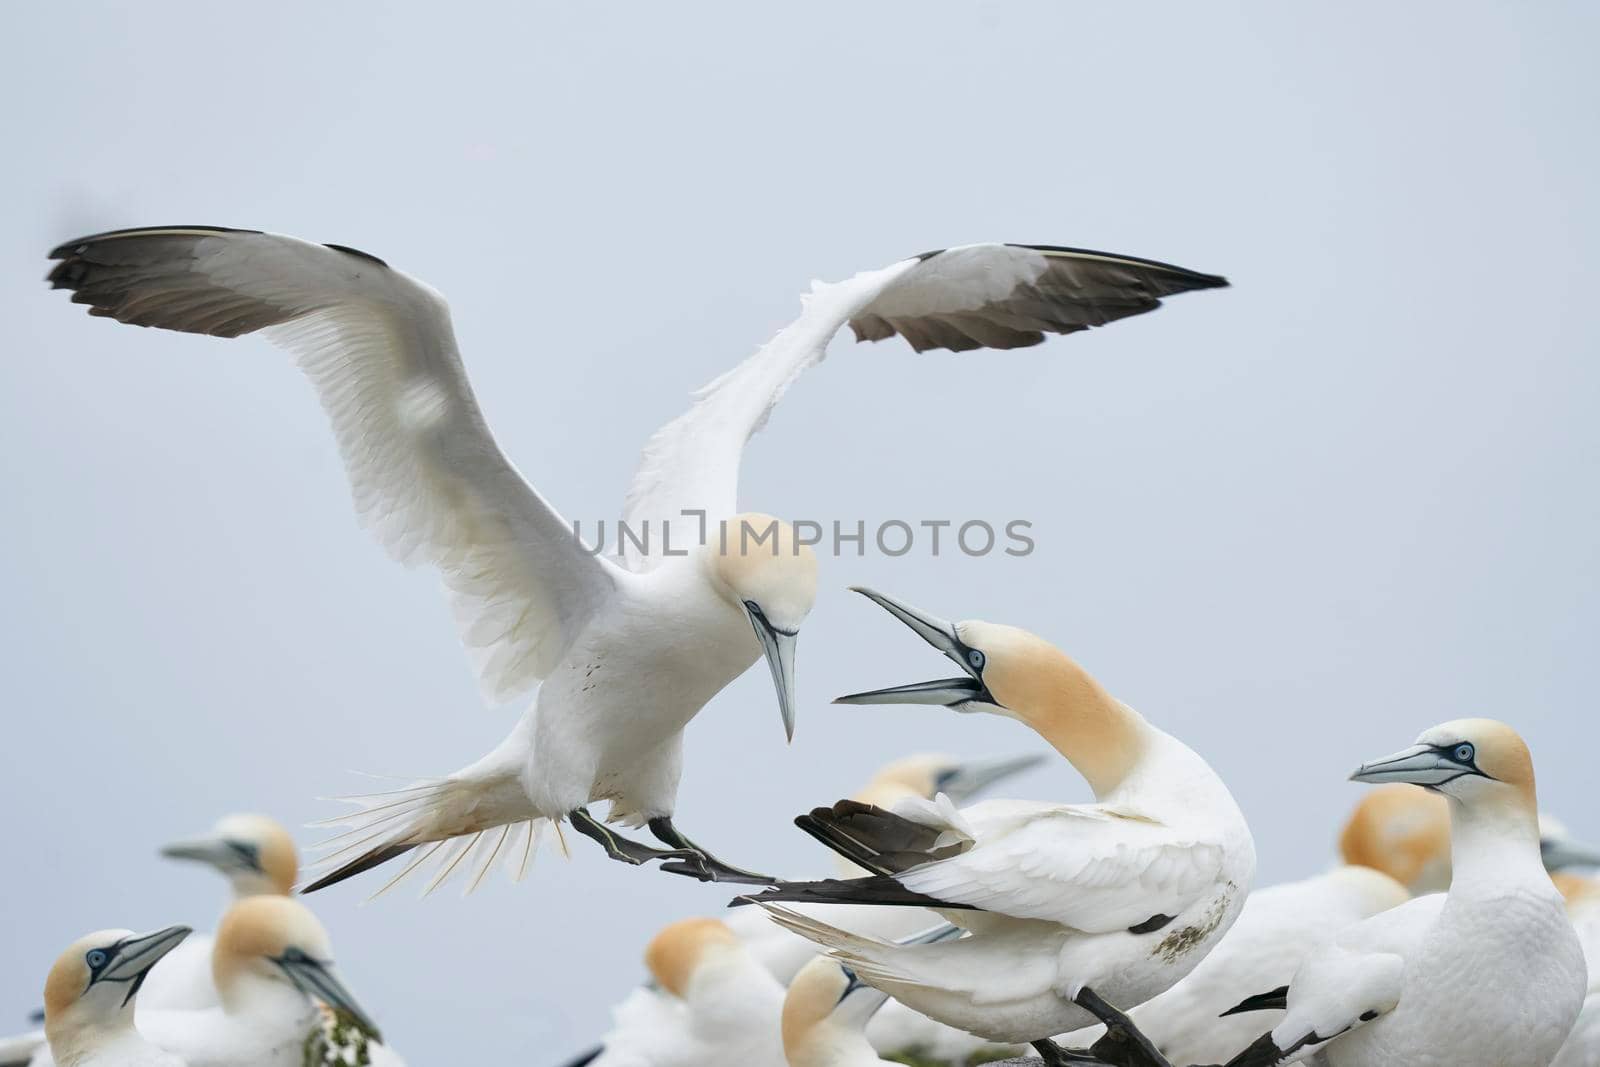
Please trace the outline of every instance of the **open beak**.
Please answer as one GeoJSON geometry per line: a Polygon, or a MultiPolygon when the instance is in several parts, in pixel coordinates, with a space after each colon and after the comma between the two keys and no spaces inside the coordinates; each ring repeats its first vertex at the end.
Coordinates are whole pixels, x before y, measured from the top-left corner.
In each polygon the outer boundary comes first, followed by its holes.
{"type": "Polygon", "coordinates": [[[1541,855],[1545,868],[1552,873],[1575,868],[1585,868],[1600,867],[1600,850],[1591,847],[1564,837],[1543,837],[1541,841],[1541,855]]]}
{"type": "Polygon", "coordinates": [[[1043,754],[1031,754],[1025,756],[969,761],[963,761],[939,783],[939,789],[959,805],[993,784],[1036,767],[1046,760],[1043,754]]]}
{"type": "Polygon", "coordinates": [[[747,602],[746,608],[772,674],[777,691],[779,706],[787,740],[792,742],[795,726],[795,690],[794,661],[797,633],[780,629],[773,625],[755,604],[747,602]]]}
{"type": "Polygon", "coordinates": [[[1434,747],[1419,744],[1385,757],[1362,764],[1350,777],[1351,781],[1370,783],[1404,782],[1424,786],[1438,786],[1468,773],[1462,766],[1449,760],[1434,747]]]}
{"type": "Polygon", "coordinates": [[[983,684],[980,674],[967,662],[965,648],[960,641],[954,624],[873,590],[862,587],[850,587],[888,611],[925,641],[961,667],[966,676],[910,684],[846,695],[834,699],[835,704],[917,704],[956,707],[973,702],[996,703],[983,684]]]}
{"type": "Polygon", "coordinates": [[[168,844],[160,849],[160,855],[166,858],[202,862],[223,870],[239,867],[240,857],[221,837],[205,836],[168,844]]]}
{"type": "Polygon", "coordinates": [[[296,986],[306,995],[322,1002],[336,1011],[349,1015],[366,1034],[375,1040],[381,1041],[381,1034],[376,1024],[366,1013],[333,971],[331,963],[314,959],[303,953],[291,950],[289,954],[274,960],[296,986]]]}
{"type": "Polygon", "coordinates": [[[129,987],[123,1001],[125,1005],[137,993],[149,971],[166,955],[179,945],[193,930],[187,925],[175,925],[159,930],[127,939],[116,947],[114,959],[99,975],[97,980],[127,982],[129,987]]]}

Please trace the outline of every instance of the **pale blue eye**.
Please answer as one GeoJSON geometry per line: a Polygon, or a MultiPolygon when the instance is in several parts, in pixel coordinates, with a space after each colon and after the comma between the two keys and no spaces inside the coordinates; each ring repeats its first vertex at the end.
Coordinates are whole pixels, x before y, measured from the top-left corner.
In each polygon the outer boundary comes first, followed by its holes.
{"type": "Polygon", "coordinates": [[[88,952],[86,956],[86,961],[92,969],[98,969],[102,967],[107,963],[109,958],[107,953],[102,950],[96,949],[88,952]]]}
{"type": "Polygon", "coordinates": [[[1464,763],[1468,763],[1472,762],[1475,756],[1475,749],[1473,745],[1469,743],[1462,743],[1455,748],[1454,757],[1458,762],[1464,763]]]}
{"type": "Polygon", "coordinates": [[[969,651],[968,656],[968,660],[973,669],[978,670],[982,670],[985,664],[985,656],[981,651],[974,649],[969,651]]]}

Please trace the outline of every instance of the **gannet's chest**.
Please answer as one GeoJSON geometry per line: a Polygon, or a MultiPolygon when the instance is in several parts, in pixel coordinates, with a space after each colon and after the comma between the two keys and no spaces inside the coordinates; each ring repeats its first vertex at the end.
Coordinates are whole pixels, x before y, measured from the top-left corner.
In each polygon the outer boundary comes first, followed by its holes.
{"type": "Polygon", "coordinates": [[[1330,1044],[1324,1055],[1331,1067],[1370,1067],[1404,1062],[1409,1067],[1453,1067],[1479,1063],[1496,1067],[1544,1067],[1556,1054],[1581,1010],[1587,982],[1581,947],[1557,895],[1523,890],[1486,899],[1450,899],[1434,925],[1406,964],[1401,1002],[1391,1014],[1330,1044]]]}

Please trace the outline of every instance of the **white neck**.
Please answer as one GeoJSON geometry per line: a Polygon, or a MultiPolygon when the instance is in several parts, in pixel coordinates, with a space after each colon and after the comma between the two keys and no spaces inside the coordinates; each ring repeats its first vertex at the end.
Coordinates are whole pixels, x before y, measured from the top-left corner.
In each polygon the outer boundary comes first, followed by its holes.
{"type": "Polygon", "coordinates": [[[219,1000],[225,1013],[232,1015],[248,1015],[254,1018],[271,1018],[293,1021],[303,1016],[309,1021],[316,1013],[316,1009],[309,999],[288,981],[269,978],[247,970],[234,973],[218,986],[219,1000]]]}
{"type": "Polygon", "coordinates": [[[88,1021],[76,1022],[70,1018],[58,1024],[47,1023],[46,1032],[52,1056],[59,1067],[72,1067],[95,1056],[103,1056],[116,1047],[129,1044],[144,1045],[143,1040],[135,1029],[133,1004],[129,1003],[109,1016],[100,1016],[88,1021]]]}
{"type": "Polygon", "coordinates": [[[1541,861],[1539,828],[1536,814],[1522,804],[1503,802],[1467,803],[1451,798],[1452,879],[1450,893],[1489,891],[1524,885],[1552,885],[1541,861]]]}

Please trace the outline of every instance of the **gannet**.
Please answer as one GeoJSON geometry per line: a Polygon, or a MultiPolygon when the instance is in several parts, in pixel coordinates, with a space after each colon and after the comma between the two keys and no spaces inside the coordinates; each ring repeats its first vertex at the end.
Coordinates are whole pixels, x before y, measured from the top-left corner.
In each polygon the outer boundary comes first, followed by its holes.
{"type": "Polygon", "coordinates": [[[302,1067],[310,1050],[318,1049],[328,1030],[321,1004],[349,1021],[374,1043],[365,1052],[374,1063],[397,1063],[392,1054],[380,1048],[377,1028],[338,977],[325,931],[309,910],[287,896],[256,896],[240,901],[228,910],[219,926],[213,945],[214,980],[222,1001],[217,1007],[195,1010],[140,1010],[137,1025],[149,1042],[194,1067],[302,1067]]]}
{"type": "MultiPolygon", "coordinates": [[[[881,767],[852,798],[886,807],[908,796],[930,799],[942,791],[958,801],[972,798],[987,787],[1039,764],[1043,757],[1035,755],[988,759],[962,759],[944,754],[922,753],[899,758],[881,767]]],[[[662,1030],[688,1025],[679,999],[657,977],[647,986],[636,987],[613,1010],[613,1028],[604,1043],[569,1061],[568,1067],[589,1063],[613,1045],[626,1052],[630,1063],[653,1064],[657,1049],[675,1052],[680,1043],[661,1039],[662,1030]]],[[[782,989],[816,954],[816,945],[769,921],[758,909],[730,911],[712,927],[682,926],[684,933],[727,930],[739,939],[746,954],[762,965],[782,989]]],[[[917,1051],[925,1056],[963,1064],[982,1043],[964,1032],[954,1031],[893,1003],[872,1019],[880,1051],[893,1052],[917,1051]]],[[[937,917],[915,908],[891,909],[847,905],[821,907],[820,913],[849,918],[852,928],[867,930],[876,936],[892,940],[924,931],[937,922],[937,917]]],[[[842,875],[867,873],[841,859],[842,875]]],[[[609,1054],[603,1064],[619,1062],[609,1054]]]]}
{"type": "Polygon", "coordinates": [[[1014,348],[1152,310],[1169,294],[1227,285],[1222,278],[1134,257],[1047,246],[981,244],[926,253],[833,285],[814,285],[799,318],[749,359],[707,385],[689,410],[651,437],[627,496],[624,519],[635,532],[653,523],[654,541],[627,545],[620,563],[592,552],[501,452],[482,416],[456,348],[446,303],[438,293],[364,252],[255,231],[205,227],[157,227],[92,235],[58,246],[48,280],[99,315],[138,325],[232,337],[259,331],[294,354],[322,398],[345,461],[359,514],[393,556],[438,568],[488,696],[504,701],[543,681],[534,705],[492,753],[449,776],[373,799],[329,862],[342,864],[307,889],[328,885],[425,845],[417,863],[440,851],[437,884],[459,869],[483,875],[503,850],[520,873],[542,822],[566,820],[624,863],[669,859],[664,868],[701,878],[766,883],[771,880],[717,862],[672,823],[684,726],[708,700],[764,654],[773,675],[786,734],[794,731],[794,642],[815,595],[815,556],[789,524],[737,508],[737,484],[742,448],[799,373],[822,359],[829,340],[848,322],[859,341],[901,335],[916,349],[1014,348]],[[649,828],[666,850],[628,840],[594,820],[585,806],[603,799],[612,804],[606,821],[649,828]]]}
{"type": "Polygon", "coordinates": [[[1285,1007],[1283,1019],[1228,1063],[1234,1067],[1251,1067],[1311,1059],[1328,1067],[1384,1067],[1437,1064],[1492,1064],[1496,1067],[1543,1067],[1551,1062],[1579,1015],[1587,982],[1582,949],[1559,894],[1541,862],[1533,764],[1526,743],[1509,726],[1492,720],[1465,718],[1424,731],[1414,746],[1363,765],[1350,777],[1359,782],[1409,782],[1440,792],[1450,800],[1452,879],[1447,893],[1420,897],[1345,929],[1302,964],[1286,988],[1262,991],[1237,1008],[1285,1007]]]}
{"type": "Polygon", "coordinates": [[[645,950],[646,965],[661,996],[642,988],[614,1009],[614,1028],[605,1038],[602,1051],[588,1060],[595,1067],[764,1067],[783,1063],[778,1021],[785,989],[746,949],[730,929],[719,920],[698,918],[673,922],[656,935],[645,950]]]}
{"type": "Polygon", "coordinates": [[[135,1024],[136,997],[152,968],[183,941],[191,930],[180,924],[142,935],[125,930],[101,931],[76,940],[53,964],[45,984],[45,1029],[53,1061],[61,1067],[185,1067],[186,1061],[146,1039],[135,1024]]]}
{"type": "Polygon", "coordinates": [[[1588,985],[1582,1010],[1565,1043],[1552,1063],[1552,1067],[1600,1067],[1600,882],[1591,877],[1581,877],[1569,874],[1556,874],[1553,880],[1566,901],[1567,913],[1573,924],[1583,950],[1588,970],[1588,985]]]}
{"type": "MultiPolygon", "coordinates": [[[[208,834],[162,847],[161,854],[167,858],[202,862],[223,875],[230,884],[233,901],[256,895],[286,895],[292,893],[298,870],[297,852],[290,834],[275,820],[262,815],[236,814],[223,817],[208,834]]],[[[210,1007],[219,1002],[212,976],[212,939],[208,934],[189,937],[148,979],[139,1000],[144,1009],[192,1009],[210,1007]]]]}
{"type": "Polygon", "coordinates": [[[788,1067],[878,1067],[885,1064],[865,1035],[867,1023],[886,1003],[889,995],[860,981],[849,969],[831,958],[816,956],[793,978],[786,993],[781,1016],[782,1044],[788,1067]]]}
{"type": "Polygon", "coordinates": [[[951,624],[879,593],[861,590],[962,668],[963,676],[841,697],[842,703],[927,703],[1012,716],[1038,732],[1085,776],[1098,802],[1073,806],[995,800],[958,810],[946,800],[900,802],[893,812],[845,801],[796,820],[817,838],[875,873],[867,878],[784,884],[755,897],[761,901],[858,902],[932,907],[971,935],[943,944],[899,947],[769,903],[777,921],[827,948],[862,979],[925,1015],[998,1043],[1033,1042],[1049,1063],[1063,1063],[1085,1054],[1060,1049],[1047,1038],[1101,1019],[1112,1030],[1095,1050],[1155,1057],[1123,1012],[1168,988],[1196,965],[1229,928],[1241,907],[1255,866],[1253,845],[1243,817],[1225,786],[1200,756],[1112,697],[1076,663],[1041,638],[1014,627],[975,621],[951,624]]]}
{"type": "MultiPolygon", "coordinates": [[[[1449,803],[1442,795],[1409,785],[1396,783],[1368,791],[1348,820],[1340,838],[1340,851],[1346,862],[1379,869],[1400,880],[1416,895],[1447,890],[1451,880],[1449,803]]],[[[1541,811],[1539,821],[1541,858],[1550,873],[1578,868],[1600,866],[1600,850],[1575,840],[1561,821],[1541,811]]]]}

